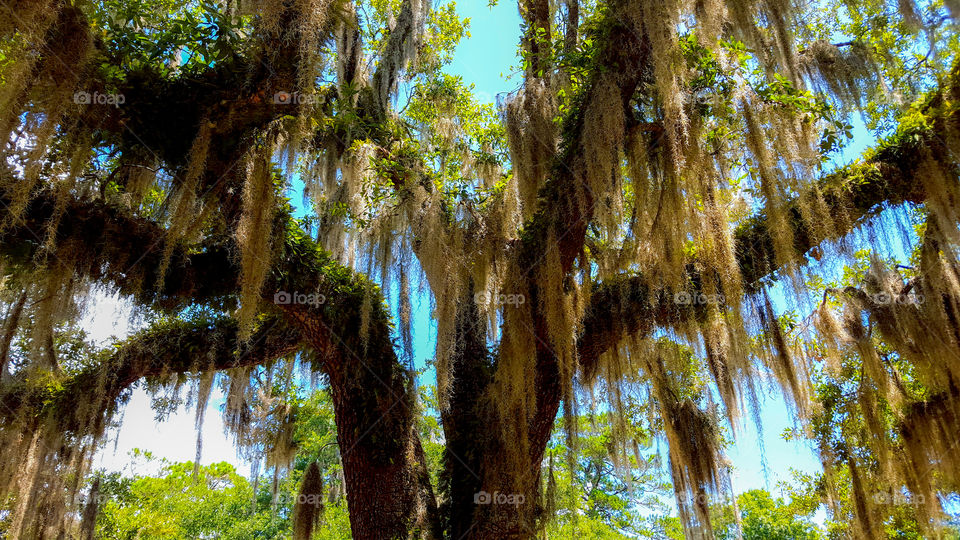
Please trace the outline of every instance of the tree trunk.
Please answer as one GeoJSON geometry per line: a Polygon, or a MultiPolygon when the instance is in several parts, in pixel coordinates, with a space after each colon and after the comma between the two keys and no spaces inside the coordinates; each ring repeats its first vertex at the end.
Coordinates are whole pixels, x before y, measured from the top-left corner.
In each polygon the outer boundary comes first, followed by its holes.
{"type": "Polygon", "coordinates": [[[387,540],[412,537],[437,538],[442,537],[435,499],[430,482],[424,454],[414,423],[415,403],[410,374],[395,355],[389,335],[372,335],[376,332],[389,332],[389,326],[373,325],[365,342],[345,341],[332,333],[319,317],[312,317],[293,306],[286,311],[296,320],[320,356],[323,369],[329,378],[352,532],[356,540],[387,540]]]}
{"type": "Polygon", "coordinates": [[[441,413],[446,444],[445,448],[443,482],[446,499],[442,510],[449,538],[464,538],[475,528],[474,519],[477,507],[475,496],[482,491],[486,463],[491,457],[486,450],[491,434],[487,433],[495,425],[486,420],[480,407],[481,400],[492,378],[492,370],[485,341],[485,322],[480,315],[473,300],[472,286],[461,298],[456,316],[455,336],[457,340],[451,366],[453,372],[451,393],[448,405],[441,413]]]}
{"type": "Polygon", "coordinates": [[[25,289],[19,296],[17,301],[11,308],[8,313],[6,322],[4,326],[3,334],[0,338],[0,382],[4,381],[8,376],[7,367],[9,360],[9,352],[18,327],[27,298],[27,292],[25,289]]]}
{"type": "MultiPolygon", "coordinates": [[[[540,501],[540,473],[543,456],[552,431],[560,402],[561,390],[556,358],[543,339],[538,342],[537,357],[528,360],[537,362],[536,392],[536,410],[521,413],[532,419],[527,428],[528,459],[520,471],[500,469],[505,455],[520,444],[522,434],[505,432],[501,426],[511,425],[507,416],[516,412],[491,406],[488,393],[495,367],[488,356],[484,330],[485,322],[476,309],[471,290],[460,301],[456,324],[456,355],[452,363],[454,374],[449,406],[441,415],[446,441],[444,491],[448,498],[443,509],[448,537],[457,539],[534,538],[543,517],[540,501]]],[[[547,336],[545,328],[538,321],[537,335],[547,336]]],[[[536,302],[530,302],[529,309],[535,310],[536,302]]],[[[525,331],[517,328],[506,331],[525,331]]]]}

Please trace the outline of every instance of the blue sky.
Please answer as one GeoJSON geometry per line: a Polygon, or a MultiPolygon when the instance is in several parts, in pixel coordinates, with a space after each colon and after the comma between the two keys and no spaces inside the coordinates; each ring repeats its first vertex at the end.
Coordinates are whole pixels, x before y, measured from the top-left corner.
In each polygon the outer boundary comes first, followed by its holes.
{"type": "Polygon", "coordinates": [[[488,8],[485,2],[478,0],[469,0],[457,4],[458,13],[470,19],[470,29],[471,37],[464,40],[457,49],[448,72],[462,76],[467,83],[474,84],[478,99],[493,103],[498,94],[517,90],[523,79],[512,72],[514,67],[519,64],[518,49],[521,22],[515,2],[502,1],[492,8],[488,8]]]}
{"type": "MultiPolygon", "coordinates": [[[[518,63],[517,51],[520,23],[515,2],[503,1],[491,9],[483,0],[470,0],[458,4],[459,14],[470,18],[470,38],[461,43],[448,70],[474,85],[478,98],[493,103],[497,95],[516,90],[521,82],[521,77],[511,75],[512,67],[518,63]]],[[[762,436],[748,419],[728,455],[734,467],[733,484],[735,491],[740,492],[755,488],[775,489],[777,481],[790,479],[789,468],[810,472],[821,470],[813,450],[799,443],[784,441],[780,434],[793,425],[779,393],[775,389],[763,399],[760,413],[763,429],[762,436]]],[[[115,447],[109,444],[98,457],[98,465],[119,471],[129,463],[127,453],[134,448],[143,448],[169,460],[185,461],[194,459],[196,438],[193,411],[179,410],[162,424],[156,424],[146,393],[137,389],[126,409],[115,447]]],[[[203,464],[224,460],[234,463],[246,475],[250,468],[238,460],[233,446],[223,433],[223,423],[216,412],[223,402],[223,396],[215,390],[203,429],[204,439],[203,464]]],[[[416,361],[418,368],[433,356],[435,327],[430,321],[429,301],[424,297],[414,300],[414,330],[416,361]]],[[[859,120],[855,120],[855,144],[848,148],[841,160],[853,159],[874,140],[859,120]]],[[[101,327],[110,318],[94,307],[97,317],[88,321],[103,337],[117,331],[101,327]]],[[[428,375],[423,382],[432,382],[432,375],[428,375]]],[[[115,301],[107,301],[108,305],[121,305],[115,301]]],[[[292,201],[300,202],[297,194],[292,201]]]]}

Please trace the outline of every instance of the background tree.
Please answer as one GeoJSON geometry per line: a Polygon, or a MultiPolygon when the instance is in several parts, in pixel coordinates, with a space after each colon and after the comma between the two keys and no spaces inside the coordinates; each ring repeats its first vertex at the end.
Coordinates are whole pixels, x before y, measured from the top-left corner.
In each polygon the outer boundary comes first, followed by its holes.
{"type": "Polygon", "coordinates": [[[312,537],[332,540],[351,538],[343,484],[343,475],[339,460],[329,396],[323,392],[313,392],[307,400],[293,396],[287,402],[297,403],[292,442],[296,456],[289,468],[283,471],[260,470],[255,464],[249,480],[239,475],[231,464],[224,463],[195,467],[194,463],[169,463],[135,451],[131,461],[136,464],[128,475],[117,473],[98,473],[92,478],[100,478],[98,497],[97,538],[164,538],[179,537],[202,538],[289,538],[293,531],[297,504],[315,507],[319,516],[312,537]],[[321,494],[315,498],[305,496],[300,489],[305,472],[315,462],[321,475],[321,494]],[[142,466],[153,468],[162,467],[154,474],[137,473],[136,469],[142,466]]]}
{"type": "MultiPolygon", "coordinates": [[[[141,380],[173,394],[187,382],[201,417],[216,372],[225,372],[226,422],[245,451],[277,473],[291,464],[295,404],[286,402],[298,366],[323,375],[331,396],[352,531],[356,538],[530,538],[544,527],[542,462],[561,406],[570,449],[577,449],[578,414],[592,388],[612,426],[623,426],[631,402],[646,401],[668,445],[669,467],[686,536],[713,535],[708,498],[727,491],[722,422],[735,429],[756,405],[759,382],[774,380],[803,424],[812,421],[810,373],[818,359],[797,346],[789,322],[773,308],[786,299],[812,311],[809,276],[828,270],[815,261],[853,260],[851,232],[880,215],[883,234],[921,245],[915,277],[883,272],[867,292],[895,302],[853,296],[853,308],[911,365],[927,391],[899,397],[913,413],[896,426],[907,452],[885,454],[882,477],[914,494],[923,530],[936,531],[942,518],[936,494],[955,491],[960,467],[951,453],[958,417],[958,276],[957,91],[955,2],[827,1],[520,1],[523,85],[496,109],[476,103],[466,86],[441,71],[466,28],[451,5],[418,0],[275,0],[170,3],[81,0],[25,0],[0,3],[0,133],[5,143],[0,182],[0,243],[9,316],[4,327],[0,484],[9,501],[11,536],[56,536],[78,526],[64,501],[74,499],[91,454],[134,383],[141,380]],[[70,367],[59,357],[55,329],[98,287],[109,287],[151,314],[149,328],[70,367]],[[420,407],[410,360],[411,277],[418,275],[430,294],[436,328],[437,407],[444,434],[443,470],[434,486],[421,436],[420,407]],[[852,165],[832,170],[827,158],[845,142],[855,111],[890,136],[852,165]],[[285,197],[288,186],[309,195],[311,219],[298,220],[285,197]],[[530,505],[475,504],[480,491],[521,495],[530,505]],[[899,229],[902,205],[919,208],[923,230],[899,229]],[[14,354],[12,337],[28,327],[29,336],[14,354]]],[[[889,374],[874,360],[880,354],[863,325],[838,326],[818,308],[816,335],[860,348],[868,380],[891,399],[889,374]]],[[[632,441],[630,430],[614,429],[611,456],[624,463],[632,441]]],[[[873,532],[868,514],[857,510],[860,527],[873,532]]]]}
{"type": "Polygon", "coordinates": [[[812,512],[793,502],[786,503],[782,498],[773,498],[767,490],[752,489],[737,496],[737,508],[739,512],[739,523],[723,518],[724,512],[719,512],[717,529],[719,538],[731,538],[756,539],[775,538],[795,540],[816,540],[824,537],[819,529],[812,521],[812,512]]]}
{"type": "MultiPolygon", "coordinates": [[[[821,453],[824,470],[822,474],[798,475],[798,486],[790,489],[793,499],[812,509],[823,504],[829,517],[828,536],[877,535],[895,538],[919,538],[928,533],[925,526],[932,518],[928,512],[955,496],[955,488],[933,496],[938,500],[927,501],[923,490],[915,486],[940,473],[929,465],[904,479],[890,472],[891,467],[902,466],[894,456],[914,452],[927,452],[918,439],[927,427],[917,419],[915,407],[931,390],[918,365],[908,360],[902,349],[887,342],[894,336],[877,329],[890,323],[882,318],[892,311],[913,309],[928,300],[920,296],[905,296],[894,275],[898,270],[906,275],[907,284],[915,282],[923,247],[919,245],[900,262],[895,258],[884,259],[867,249],[857,251],[854,263],[843,268],[842,275],[835,281],[812,281],[809,285],[821,296],[820,317],[811,316],[812,323],[841,325],[844,331],[834,340],[816,340],[803,343],[812,357],[820,359],[813,373],[815,401],[819,406],[806,430],[794,429],[787,433],[789,438],[810,439],[821,453]],[[879,313],[864,314],[864,306],[876,302],[885,308],[879,313]]],[[[925,225],[920,213],[911,216],[920,236],[925,225]]],[[[945,537],[957,536],[956,527],[949,527],[942,532],[945,537]]],[[[950,422],[950,413],[938,414],[938,421],[950,422]]]]}
{"type": "Polygon", "coordinates": [[[190,537],[195,538],[217,537],[222,538],[282,538],[283,520],[271,515],[268,509],[250,516],[249,505],[253,491],[245,478],[239,475],[231,465],[222,463],[199,467],[197,479],[193,477],[194,463],[166,464],[158,477],[124,477],[114,474],[101,480],[101,492],[96,537],[113,539],[190,537]]]}
{"type": "Polygon", "coordinates": [[[664,475],[658,455],[651,449],[652,435],[648,427],[643,425],[644,411],[637,406],[630,417],[629,426],[635,441],[634,452],[623,460],[613,452],[615,439],[608,416],[577,416],[577,449],[568,449],[562,421],[558,421],[552,438],[547,450],[542,474],[544,505],[547,512],[555,517],[547,527],[544,534],[549,538],[587,537],[596,538],[628,538],[638,535],[647,536],[656,525],[656,516],[669,514],[667,502],[671,496],[669,481],[664,475]],[[574,461],[572,475],[567,460],[572,454],[574,461]]]}

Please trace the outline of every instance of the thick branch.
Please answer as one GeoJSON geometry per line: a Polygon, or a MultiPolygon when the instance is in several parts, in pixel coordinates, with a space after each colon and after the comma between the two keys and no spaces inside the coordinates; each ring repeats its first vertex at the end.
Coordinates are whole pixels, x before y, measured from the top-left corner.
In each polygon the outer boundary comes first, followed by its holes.
{"type": "MultiPolygon", "coordinates": [[[[945,143],[960,126],[960,112],[945,105],[945,98],[953,100],[960,94],[960,64],[952,70],[950,87],[931,96],[921,109],[931,117],[930,127],[911,127],[880,143],[876,150],[869,150],[862,161],[843,168],[821,179],[818,186],[832,216],[845,218],[828,238],[819,237],[812,233],[802,219],[797,199],[787,203],[796,253],[805,254],[824,242],[841,238],[871,217],[894,205],[906,202],[921,203],[926,199],[922,182],[916,181],[926,156],[950,155],[945,143]]],[[[652,290],[645,276],[639,275],[595,288],[578,345],[583,372],[590,377],[601,354],[613,347],[625,336],[649,331],[656,326],[672,326],[695,311],[675,307],[671,291],[652,290]]],[[[774,246],[765,215],[754,216],[735,231],[737,260],[748,291],[759,289],[762,280],[781,270],[776,262],[774,246]]],[[[691,268],[689,272],[694,283],[699,280],[691,268]]]]}
{"type": "MultiPolygon", "coordinates": [[[[378,289],[368,279],[335,262],[303,233],[287,215],[277,221],[286,227],[276,234],[284,240],[264,292],[265,299],[279,303],[281,318],[319,354],[319,361],[330,382],[336,417],[354,535],[358,538],[397,537],[418,526],[439,533],[435,503],[423,460],[410,457],[423,454],[413,420],[414,403],[410,388],[410,376],[394,352],[389,315],[378,289]],[[375,519],[363,510],[372,503],[385,512],[375,519]]],[[[173,272],[160,293],[136,290],[137,284],[152,276],[162,248],[163,230],[151,222],[131,217],[124,210],[98,201],[73,201],[61,225],[61,245],[80,255],[76,270],[86,277],[111,283],[147,303],[179,306],[222,299],[225,304],[236,293],[238,272],[231,256],[232,238],[225,238],[210,251],[177,253],[174,260],[181,271],[173,272]],[[131,257],[141,258],[145,266],[138,278],[130,270],[131,257]]],[[[151,374],[195,369],[207,350],[217,358],[227,358],[213,368],[233,367],[232,357],[220,353],[236,350],[235,325],[231,320],[228,332],[196,335],[191,342],[165,337],[163,342],[142,338],[125,355],[121,366],[107,361],[102,369],[111,370],[108,378],[98,369],[71,379],[54,400],[40,395],[26,403],[20,403],[27,394],[14,387],[3,398],[3,404],[15,411],[52,401],[59,410],[87,410],[68,406],[104,380],[105,407],[111,411],[116,397],[137,378],[151,374]]],[[[30,265],[41,242],[24,226],[6,233],[0,240],[3,256],[30,265]]],[[[39,198],[27,213],[32,227],[44,231],[50,201],[39,198]]],[[[270,360],[269,355],[247,355],[236,361],[249,365],[270,360]]],[[[71,427],[82,425],[83,418],[66,417],[71,427]]],[[[270,347],[279,355],[292,350],[270,347]]]]}
{"type": "Polygon", "coordinates": [[[112,353],[74,375],[57,386],[37,386],[28,379],[20,379],[5,387],[0,400],[0,411],[5,423],[43,414],[56,418],[60,429],[74,431],[90,424],[91,402],[103,407],[103,412],[111,413],[122,394],[138,380],[178,373],[215,371],[262,364],[298,351],[301,347],[301,337],[298,331],[288,326],[278,316],[265,319],[247,343],[238,341],[236,320],[228,318],[195,322],[166,322],[134,335],[115,348],[112,353]]]}
{"type": "Polygon", "coordinates": [[[525,226],[518,259],[519,269],[531,284],[529,304],[534,316],[534,329],[537,339],[537,412],[532,422],[531,463],[539,468],[543,450],[552,430],[562,392],[555,352],[548,345],[551,341],[543,311],[534,307],[539,305],[535,278],[540,267],[546,263],[542,253],[550,241],[555,242],[559,253],[561,271],[566,277],[572,270],[574,262],[583,249],[588,225],[593,219],[596,201],[592,192],[581,184],[586,183],[588,165],[584,155],[585,117],[593,109],[592,102],[603,100],[601,76],[609,78],[619,91],[621,106],[627,111],[636,90],[647,75],[649,44],[637,32],[627,17],[619,17],[616,9],[611,7],[608,34],[597,56],[599,64],[594,79],[584,92],[579,105],[565,123],[561,152],[555,163],[549,180],[539,194],[537,212],[525,226]]]}
{"type": "MultiPolygon", "coordinates": [[[[533,328],[505,328],[504,332],[534,332],[535,359],[511,359],[511,361],[536,361],[534,387],[535,405],[530,412],[528,434],[528,469],[521,476],[527,484],[523,487],[532,501],[535,497],[544,450],[553,428],[565,384],[561,379],[557,355],[540,296],[556,292],[539,290],[537,277],[545,264],[556,265],[556,260],[546,261],[545,249],[557,249],[559,253],[559,268],[548,268],[549,273],[570,276],[576,258],[582,252],[588,224],[593,218],[596,200],[586,184],[588,163],[584,155],[587,117],[603,107],[610,82],[615,86],[625,118],[632,97],[645,77],[649,48],[629,19],[620,16],[620,9],[613,7],[604,26],[606,34],[596,56],[597,67],[593,80],[585,86],[572,113],[564,120],[562,145],[545,186],[539,191],[537,211],[525,226],[508,274],[525,278],[518,281],[529,284],[527,290],[508,292],[523,294],[528,300],[520,309],[530,309],[533,328]]],[[[483,538],[518,534],[536,523],[535,508],[531,506],[509,515],[489,513],[482,507],[473,520],[477,525],[467,538],[483,538]]],[[[529,47],[537,45],[530,34],[539,25],[549,24],[549,20],[537,15],[537,10],[546,4],[534,1],[523,4],[529,25],[525,44],[529,47]]],[[[527,74],[529,80],[543,76],[537,72],[544,51],[531,49],[533,69],[527,74]]],[[[484,486],[489,492],[501,486],[484,486]]]]}
{"type": "Polygon", "coordinates": [[[542,255],[551,233],[555,233],[564,275],[570,271],[576,258],[582,250],[586,235],[587,225],[592,221],[595,210],[595,196],[584,184],[588,166],[584,154],[586,115],[599,108],[591,104],[603,100],[602,78],[607,77],[618,89],[625,117],[629,118],[630,102],[639,86],[647,77],[649,45],[630,24],[626,17],[617,17],[615,12],[610,15],[608,33],[597,55],[598,64],[593,80],[583,92],[571,115],[565,119],[560,152],[553,166],[549,180],[539,193],[537,211],[524,227],[519,265],[528,272],[543,262],[542,255]]]}
{"type": "Polygon", "coordinates": [[[566,14],[564,40],[564,55],[571,55],[576,48],[578,43],[579,21],[579,0],[565,0],[566,9],[566,14]]]}
{"type": "MultiPolygon", "coordinates": [[[[279,93],[297,92],[302,69],[313,69],[305,64],[300,49],[304,27],[300,19],[314,15],[300,13],[300,5],[285,2],[285,8],[279,16],[279,29],[275,32],[257,32],[245,45],[242,53],[235,51],[230,57],[214,63],[200,73],[182,73],[171,79],[150,68],[129,72],[116,90],[125,97],[124,107],[89,107],[81,119],[83,124],[104,133],[112,142],[119,140],[123,150],[142,148],[157,158],[172,172],[186,165],[188,154],[202,122],[209,123],[211,140],[207,173],[198,187],[203,193],[219,182],[244,138],[283,116],[299,114],[300,100],[278,100],[273,98],[279,93]]],[[[91,89],[102,89],[105,83],[95,78],[98,73],[85,85],[91,89]]],[[[328,25],[319,31],[328,34],[336,17],[328,17],[328,25]]],[[[223,193],[227,197],[235,198],[237,193],[223,193]]]]}
{"type": "Polygon", "coordinates": [[[437,509],[414,419],[415,405],[410,374],[397,357],[390,333],[391,325],[379,291],[372,283],[329,260],[301,256],[297,258],[306,270],[302,273],[292,270],[279,280],[280,286],[296,292],[320,291],[319,304],[311,306],[294,302],[280,306],[289,319],[295,322],[319,354],[323,369],[329,379],[346,482],[352,532],[356,538],[401,538],[418,529],[440,538],[437,509]],[[314,289],[301,288],[314,284],[316,274],[328,277],[314,289]],[[372,515],[369,508],[377,508],[377,515],[372,515]],[[320,270],[311,267],[316,263],[322,265],[320,270]]]}
{"type": "MultiPolygon", "coordinates": [[[[72,199],[67,204],[57,227],[54,256],[74,264],[75,273],[96,282],[113,284],[122,294],[132,296],[142,303],[167,308],[206,302],[217,297],[233,294],[237,289],[238,266],[231,255],[234,240],[222,237],[206,239],[206,246],[179,246],[173,251],[167,274],[158,290],[159,274],[167,235],[165,229],[149,219],[133,216],[128,209],[99,199],[91,200],[72,199]]],[[[0,254],[7,262],[32,267],[40,256],[55,208],[55,196],[49,192],[41,192],[30,202],[21,222],[0,234],[0,254]]],[[[0,194],[0,206],[7,207],[7,197],[0,194]]]]}

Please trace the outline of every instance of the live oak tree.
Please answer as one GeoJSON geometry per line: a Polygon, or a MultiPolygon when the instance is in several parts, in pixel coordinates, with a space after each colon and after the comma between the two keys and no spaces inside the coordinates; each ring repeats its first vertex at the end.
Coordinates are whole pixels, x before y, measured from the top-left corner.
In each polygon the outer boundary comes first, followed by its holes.
{"type": "MultiPolygon", "coordinates": [[[[614,437],[609,452],[624,459],[632,445],[623,406],[639,398],[651,404],[665,440],[680,513],[688,537],[710,537],[709,497],[729,489],[720,432],[741,425],[764,380],[777,383],[802,425],[817,411],[808,373],[821,358],[796,342],[801,331],[840,351],[857,350],[875,397],[900,406],[890,427],[902,436],[877,442],[885,484],[916,494],[918,522],[934,536],[941,520],[937,494],[957,490],[960,466],[953,448],[960,412],[957,149],[956,2],[854,0],[795,3],[788,0],[520,1],[522,86],[495,108],[477,103],[463,84],[442,71],[465,28],[451,5],[419,0],[262,0],[210,2],[3,0],[0,21],[0,131],[3,135],[0,236],[7,317],[2,331],[3,365],[0,479],[15,537],[47,537],[83,528],[82,509],[70,507],[90,457],[136,382],[175,388],[190,379],[200,420],[217,371],[226,373],[225,421],[250,456],[277,470],[293,458],[292,411],[269,389],[296,376],[296,366],[321,374],[331,391],[353,537],[521,538],[534,537],[550,517],[542,501],[542,461],[561,405],[570,449],[576,449],[578,411],[592,406],[608,415],[614,437]],[[417,427],[420,406],[410,364],[412,296],[416,275],[429,293],[437,331],[435,360],[445,468],[434,483],[417,427]],[[157,322],[121,343],[75,362],[63,357],[62,322],[75,318],[85,299],[103,288],[126,297],[157,322]],[[821,262],[853,259],[856,243],[850,233],[880,220],[862,242],[881,249],[890,239],[916,242],[916,263],[908,276],[875,263],[869,280],[817,303],[805,286],[821,262]],[[851,114],[890,135],[855,163],[832,170],[827,159],[849,137],[851,114]],[[912,368],[922,392],[898,393],[895,372],[877,351],[878,337],[912,368]],[[773,308],[782,298],[813,311],[812,324],[787,326],[773,308]],[[284,196],[291,187],[305,194],[312,220],[298,220],[284,196]],[[480,491],[523,496],[526,505],[474,504],[480,491]],[[904,226],[903,205],[920,212],[919,233],[904,226]]],[[[860,475],[856,455],[826,457],[860,475]]],[[[874,525],[858,509],[859,534],[871,537],[874,525]]],[[[308,537],[313,516],[306,513],[296,535],[308,537]]]]}

